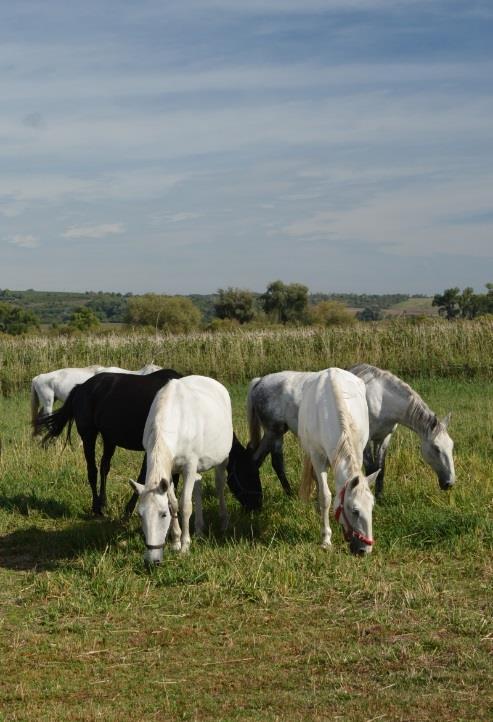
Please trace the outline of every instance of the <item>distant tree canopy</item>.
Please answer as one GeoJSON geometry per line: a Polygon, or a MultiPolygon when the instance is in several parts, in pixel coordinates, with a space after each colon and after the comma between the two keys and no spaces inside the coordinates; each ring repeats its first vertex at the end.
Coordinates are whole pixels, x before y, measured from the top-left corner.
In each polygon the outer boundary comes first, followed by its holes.
{"type": "Polygon", "coordinates": [[[19,335],[30,331],[39,328],[39,320],[35,314],[20,307],[7,303],[0,303],[0,332],[13,335],[19,335]]]}
{"type": "Polygon", "coordinates": [[[226,289],[218,289],[218,299],[214,306],[216,316],[220,319],[228,319],[235,320],[242,324],[252,320],[255,315],[255,297],[252,291],[244,289],[229,287],[226,289]]]}
{"type": "Polygon", "coordinates": [[[74,310],[69,321],[69,327],[81,331],[86,331],[95,329],[100,325],[100,321],[98,317],[91,309],[86,306],[82,306],[74,310]]]}
{"type": "Polygon", "coordinates": [[[284,284],[282,281],[278,280],[269,284],[264,294],[260,296],[260,303],[265,313],[279,323],[298,322],[305,319],[308,302],[308,288],[304,285],[298,283],[284,284]]]}
{"type": "Polygon", "coordinates": [[[459,288],[455,287],[447,289],[441,294],[436,294],[433,299],[432,305],[438,307],[439,314],[450,320],[457,318],[471,319],[484,314],[493,313],[493,283],[486,283],[487,293],[479,294],[474,293],[473,288],[467,287],[461,292],[459,288]]]}
{"type": "Polygon", "coordinates": [[[354,323],[355,317],[344,304],[338,301],[332,301],[326,300],[310,307],[308,313],[308,318],[312,323],[323,326],[345,325],[354,323]]]}
{"type": "Polygon", "coordinates": [[[383,314],[381,308],[374,306],[367,306],[356,314],[356,318],[361,321],[367,322],[370,321],[378,321],[383,318],[383,314]]]}
{"type": "Polygon", "coordinates": [[[135,296],[128,299],[126,320],[129,324],[146,326],[172,333],[179,333],[194,330],[201,324],[201,314],[199,310],[188,297],[147,294],[142,296],[135,296]]]}

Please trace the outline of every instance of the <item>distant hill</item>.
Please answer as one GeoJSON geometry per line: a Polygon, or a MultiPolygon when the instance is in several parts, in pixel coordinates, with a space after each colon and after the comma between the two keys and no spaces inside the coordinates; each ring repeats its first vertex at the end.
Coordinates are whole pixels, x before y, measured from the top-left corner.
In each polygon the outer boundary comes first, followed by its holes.
{"type": "MultiPolygon", "coordinates": [[[[127,300],[134,295],[130,293],[124,294],[100,291],[94,292],[37,291],[32,289],[21,291],[14,291],[7,289],[0,289],[0,301],[14,304],[34,312],[43,324],[64,324],[68,322],[73,311],[85,305],[95,312],[103,323],[123,323],[125,319],[127,300]]],[[[421,295],[397,294],[334,294],[314,293],[309,295],[310,305],[326,300],[335,300],[343,303],[355,312],[367,307],[380,309],[387,315],[437,315],[437,309],[431,306],[432,299],[421,295]]],[[[218,298],[218,294],[189,294],[188,296],[200,310],[206,323],[214,317],[214,305],[218,298]]],[[[257,293],[256,297],[262,295],[257,293]]]]}

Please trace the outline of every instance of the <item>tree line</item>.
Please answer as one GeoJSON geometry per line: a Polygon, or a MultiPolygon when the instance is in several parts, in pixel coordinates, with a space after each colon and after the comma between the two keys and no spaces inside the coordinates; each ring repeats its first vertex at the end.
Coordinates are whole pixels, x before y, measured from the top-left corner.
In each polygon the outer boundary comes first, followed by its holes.
{"type": "MultiPolygon", "coordinates": [[[[213,330],[228,329],[240,326],[262,327],[274,324],[306,325],[313,324],[325,326],[350,324],[356,321],[377,321],[383,318],[385,309],[404,300],[424,297],[401,294],[310,294],[307,286],[299,283],[285,283],[278,279],[269,284],[264,293],[257,293],[248,289],[232,287],[218,289],[217,294],[183,296],[148,293],[143,295],[98,292],[74,293],[0,290],[0,333],[19,334],[40,329],[40,324],[50,325],[54,332],[67,334],[96,330],[104,323],[120,323],[132,327],[144,327],[165,332],[178,333],[203,328],[213,330]],[[49,313],[37,315],[36,310],[39,306],[49,313]],[[43,308],[42,303],[48,304],[48,309],[43,308]]],[[[472,288],[451,288],[433,297],[433,304],[445,319],[470,318],[493,312],[493,284],[486,284],[487,293],[475,294],[472,288]]]]}
{"type": "Polygon", "coordinates": [[[493,314],[493,283],[486,283],[486,293],[475,293],[473,287],[467,287],[462,291],[457,287],[445,289],[442,294],[436,294],[433,299],[432,305],[438,308],[439,314],[449,320],[460,318],[467,319],[472,319],[482,315],[493,314]]]}

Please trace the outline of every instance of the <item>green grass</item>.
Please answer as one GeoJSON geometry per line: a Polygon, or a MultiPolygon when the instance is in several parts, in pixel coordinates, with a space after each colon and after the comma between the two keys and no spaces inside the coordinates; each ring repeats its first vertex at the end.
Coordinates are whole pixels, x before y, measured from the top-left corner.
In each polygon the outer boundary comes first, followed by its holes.
{"type": "MultiPolygon", "coordinates": [[[[0,720],[123,720],[278,721],[454,720],[487,721],[493,716],[491,583],[493,574],[492,468],[493,384],[489,381],[418,379],[412,383],[440,415],[452,410],[451,433],[456,443],[457,485],[450,493],[441,492],[433,474],[420,458],[418,438],[406,430],[399,431],[389,453],[385,497],[374,509],[375,552],[367,559],[352,558],[332,518],[334,551],[327,553],[319,548],[319,519],[315,507],[285,499],[268,463],[262,470],[266,500],[261,515],[245,516],[230,496],[231,528],[221,536],[211,474],[206,475],[204,513],[210,529],[204,542],[194,541],[186,558],[167,552],[162,566],[149,572],[142,563],[143,545],[137,517],[126,527],[119,519],[129,492],[127,478],[138,473],[140,455],[118,450],[109,480],[109,508],[106,520],[92,519],[82,451],[77,444],[63,451],[61,443],[44,452],[30,437],[27,393],[0,399],[0,433],[3,449],[0,465],[0,702],[0,720]]],[[[231,385],[237,431],[246,440],[244,414],[245,384],[231,385]]],[[[288,476],[296,483],[303,458],[293,437],[286,438],[288,476]]]]}

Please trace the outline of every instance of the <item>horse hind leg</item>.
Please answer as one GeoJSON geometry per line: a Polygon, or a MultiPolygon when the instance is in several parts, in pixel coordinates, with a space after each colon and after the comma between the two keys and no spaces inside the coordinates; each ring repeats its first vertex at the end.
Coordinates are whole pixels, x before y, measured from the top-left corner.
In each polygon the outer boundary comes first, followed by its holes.
{"type": "Polygon", "coordinates": [[[380,497],[383,492],[384,483],[386,456],[392,435],[391,431],[376,448],[375,457],[375,467],[372,471],[380,470],[375,483],[375,493],[376,497],[380,497]]]}
{"type": "Polygon", "coordinates": [[[283,449],[283,436],[277,438],[275,439],[271,453],[271,458],[272,466],[281,484],[286,495],[290,497],[293,497],[293,492],[285,471],[283,449]]]}
{"type": "Polygon", "coordinates": [[[109,474],[111,462],[116,446],[113,444],[109,443],[103,439],[103,453],[100,464],[100,483],[99,502],[100,510],[104,509],[107,501],[106,492],[106,483],[108,474],[109,474]]]}
{"type": "Polygon", "coordinates": [[[102,515],[99,496],[97,490],[97,480],[98,472],[95,458],[96,434],[92,433],[88,435],[83,436],[83,445],[87,468],[88,482],[91,488],[92,494],[92,512],[98,515],[102,515]]]}

